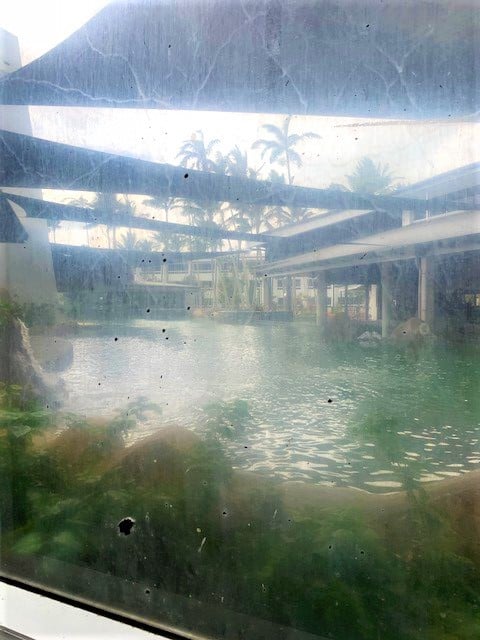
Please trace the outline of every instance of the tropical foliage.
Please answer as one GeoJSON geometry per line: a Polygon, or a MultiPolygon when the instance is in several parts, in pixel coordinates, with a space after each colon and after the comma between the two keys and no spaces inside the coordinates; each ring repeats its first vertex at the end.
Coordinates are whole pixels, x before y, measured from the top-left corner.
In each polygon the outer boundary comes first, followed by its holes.
{"type": "MultiPolygon", "coordinates": [[[[247,402],[240,399],[206,405],[202,414],[203,438],[180,427],[157,429],[154,437],[126,446],[126,437],[138,419],[161,417],[157,407],[141,399],[103,423],[91,422],[74,415],[60,417],[25,401],[22,388],[0,385],[0,498],[2,567],[19,571],[34,564],[36,581],[110,606],[114,597],[117,608],[129,596],[128,585],[135,589],[135,611],[166,624],[197,629],[212,637],[226,622],[232,636],[240,637],[247,617],[266,627],[248,633],[253,637],[284,637],[282,627],[330,638],[401,640],[472,640],[478,636],[479,567],[452,528],[448,515],[430,503],[424,491],[409,487],[405,502],[395,502],[386,529],[378,508],[370,514],[339,500],[306,506],[301,499],[286,501],[282,485],[267,477],[234,471],[226,449],[230,440],[241,436],[252,417],[247,402]],[[199,620],[197,606],[184,606],[198,601],[213,614],[199,620]]],[[[395,443],[391,442],[392,423],[361,426],[370,442],[374,437],[390,459],[396,460],[395,443]]]]}
{"type": "Polygon", "coordinates": [[[396,179],[391,172],[388,164],[383,165],[376,163],[369,157],[363,157],[358,162],[352,174],[346,176],[351,191],[361,194],[370,195],[379,195],[388,193],[392,188],[392,182],[396,179]]]}
{"type": "Polygon", "coordinates": [[[139,239],[136,233],[132,230],[128,230],[120,239],[117,244],[117,248],[118,248],[130,251],[149,251],[153,249],[153,244],[151,241],[144,239],[139,239]]]}
{"type": "Polygon", "coordinates": [[[219,139],[213,139],[207,143],[204,138],[203,132],[197,131],[190,137],[192,138],[183,143],[177,156],[182,166],[202,171],[223,173],[225,166],[225,159],[217,148],[220,143],[219,139]]]}
{"type": "Polygon", "coordinates": [[[272,164],[277,164],[286,169],[286,175],[288,184],[292,184],[294,179],[292,172],[292,166],[301,167],[303,165],[301,156],[298,150],[298,146],[306,140],[316,140],[321,139],[319,135],[313,132],[308,132],[301,134],[291,134],[289,131],[292,117],[288,116],[284,121],[281,127],[269,124],[261,126],[263,130],[268,137],[257,140],[252,146],[253,149],[260,149],[262,159],[267,157],[272,164]]]}

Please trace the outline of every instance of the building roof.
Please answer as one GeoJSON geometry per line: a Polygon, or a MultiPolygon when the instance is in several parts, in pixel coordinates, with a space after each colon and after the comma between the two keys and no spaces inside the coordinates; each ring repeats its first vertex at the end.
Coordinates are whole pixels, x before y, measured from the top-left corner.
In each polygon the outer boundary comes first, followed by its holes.
{"type": "Polygon", "coordinates": [[[268,234],[272,237],[285,238],[290,238],[305,233],[326,227],[348,220],[352,220],[374,212],[372,209],[349,209],[345,210],[327,210],[318,215],[301,222],[283,226],[272,230],[268,234]]]}
{"type": "Polygon", "coordinates": [[[476,162],[435,176],[429,179],[418,182],[396,191],[397,196],[409,198],[416,198],[424,200],[428,200],[432,198],[440,198],[449,195],[458,194],[462,197],[462,194],[469,193],[473,190],[480,191],[480,162],[476,162]]]}
{"type": "Polygon", "coordinates": [[[376,220],[382,211],[328,211],[303,223],[276,230],[275,235],[284,239],[284,244],[269,254],[274,257],[266,265],[270,274],[305,273],[321,269],[342,267],[415,256],[418,250],[442,251],[447,250],[454,252],[460,248],[471,250],[480,250],[480,208],[476,206],[475,195],[480,192],[480,163],[474,163],[433,177],[396,192],[393,197],[416,198],[418,203],[423,202],[426,210],[431,202],[445,202],[444,212],[431,217],[420,219],[407,226],[400,226],[399,221],[382,228],[382,224],[374,224],[374,233],[362,232],[361,221],[375,213],[376,220]],[[341,225],[350,220],[357,231],[350,229],[335,229],[335,225],[341,225]],[[320,236],[317,231],[326,226],[330,227],[326,233],[320,236]],[[459,205],[456,210],[447,210],[455,204],[459,205]]]}

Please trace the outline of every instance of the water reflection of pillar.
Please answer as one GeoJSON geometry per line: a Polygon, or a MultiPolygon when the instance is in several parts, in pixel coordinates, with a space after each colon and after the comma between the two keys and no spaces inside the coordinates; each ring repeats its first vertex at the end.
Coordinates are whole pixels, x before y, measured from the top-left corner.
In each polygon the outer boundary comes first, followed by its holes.
{"type": "Polygon", "coordinates": [[[423,257],[419,258],[418,273],[418,318],[427,323],[432,327],[434,319],[434,265],[432,257],[423,257]]]}
{"type": "Polygon", "coordinates": [[[393,268],[391,263],[383,263],[380,265],[381,281],[381,319],[382,337],[385,338],[389,336],[392,319],[392,312],[393,298],[392,294],[393,276],[393,268]]]}
{"type": "Polygon", "coordinates": [[[315,291],[316,313],[316,323],[320,330],[321,334],[324,334],[326,326],[327,316],[327,295],[326,276],[325,272],[319,272],[315,280],[315,291]]]}
{"type": "Polygon", "coordinates": [[[263,306],[265,311],[272,311],[272,278],[268,277],[269,276],[264,276],[262,283],[262,298],[263,306]]]}
{"type": "Polygon", "coordinates": [[[292,276],[285,276],[285,307],[286,311],[294,312],[294,299],[293,284],[293,280],[292,276]]]}

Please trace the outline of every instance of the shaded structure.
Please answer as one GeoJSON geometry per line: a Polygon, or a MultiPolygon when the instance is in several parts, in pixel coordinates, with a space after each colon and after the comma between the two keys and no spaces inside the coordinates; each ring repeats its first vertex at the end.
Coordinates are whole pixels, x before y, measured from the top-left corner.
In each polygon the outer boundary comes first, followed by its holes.
{"type": "Polygon", "coordinates": [[[475,34],[479,26],[475,0],[464,0],[451,11],[448,3],[419,0],[415,2],[357,2],[330,0],[319,3],[285,0],[248,1],[216,0],[207,3],[142,0],[112,3],[52,51],[6,78],[0,85],[0,96],[4,104],[32,104],[185,109],[415,118],[474,114],[478,103],[478,83],[475,72],[480,59],[475,34]]]}
{"type": "MultiPolygon", "coordinates": [[[[434,317],[433,263],[430,257],[477,251],[480,231],[480,214],[478,203],[479,164],[473,164],[413,186],[401,193],[387,196],[371,196],[333,189],[323,190],[272,183],[185,169],[61,144],[4,131],[0,135],[0,144],[5,161],[0,171],[1,185],[8,187],[40,187],[85,189],[90,191],[142,193],[146,195],[166,195],[202,202],[209,206],[219,202],[244,203],[261,207],[270,205],[324,209],[321,214],[300,224],[274,230],[266,234],[253,234],[223,229],[220,225],[197,226],[166,222],[130,215],[43,201],[6,193],[2,199],[12,221],[9,201],[21,206],[29,217],[58,221],[63,220],[181,234],[202,237],[217,245],[226,239],[247,240],[250,246],[265,246],[267,262],[258,273],[264,280],[262,297],[266,313],[271,311],[271,285],[268,278],[285,277],[285,311],[294,311],[295,290],[290,277],[301,273],[316,278],[317,302],[317,321],[322,328],[326,309],[324,289],[325,283],[362,284],[366,287],[366,298],[370,297],[370,287],[374,284],[383,336],[388,336],[393,325],[392,306],[394,299],[407,317],[414,312],[411,304],[406,302],[411,287],[407,275],[409,261],[414,261],[419,271],[417,308],[415,312],[422,321],[432,325],[434,317]],[[391,264],[402,261],[401,275],[391,264]],[[394,283],[399,277],[403,284],[401,293],[394,283]]],[[[162,254],[130,251],[123,255],[131,268],[135,261],[158,262],[185,262],[228,255],[228,251],[162,254]]],[[[85,270],[94,250],[80,251],[72,248],[70,252],[81,254],[85,270]]],[[[346,312],[349,303],[345,294],[346,312]]]]}
{"type": "MultiPolygon", "coordinates": [[[[0,167],[0,183],[2,187],[19,188],[42,188],[92,191],[106,193],[127,193],[178,197],[205,203],[219,202],[240,203],[264,206],[313,207],[333,209],[340,208],[381,209],[388,207],[396,211],[406,207],[423,212],[426,204],[414,198],[393,198],[389,196],[369,196],[333,189],[320,189],[288,185],[237,177],[147,161],[54,142],[7,131],[0,130],[0,153],[2,160],[0,167]]],[[[446,202],[434,200],[430,203],[444,209],[446,202]]],[[[235,232],[223,230],[224,235],[235,232]]],[[[257,239],[250,234],[249,239],[257,239]]]]}
{"type": "MultiPolygon", "coordinates": [[[[415,315],[432,328],[438,325],[438,311],[445,318],[446,308],[459,310],[459,304],[452,301],[455,296],[480,292],[480,164],[476,163],[438,176],[411,186],[399,195],[417,197],[424,207],[424,215],[419,215],[418,210],[329,212],[311,219],[305,223],[277,230],[271,233],[281,240],[275,245],[267,246],[266,263],[258,273],[265,278],[282,277],[291,282],[292,276],[302,274],[316,278],[317,322],[323,327],[326,319],[325,288],[328,283],[361,284],[365,285],[365,299],[370,295],[370,287],[374,284],[383,337],[387,337],[395,323],[415,315]],[[442,201],[454,210],[440,212],[437,204],[442,201]],[[454,277],[451,270],[455,262],[454,277]]],[[[366,300],[365,305],[368,320],[368,304],[366,300]]],[[[289,296],[287,304],[294,304],[289,296]]]]}
{"type": "MultiPolygon", "coordinates": [[[[479,26],[475,0],[464,0],[452,14],[448,5],[422,0],[414,3],[325,1],[321,4],[283,0],[240,3],[216,0],[209,3],[140,0],[110,4],[70,37],[39,59],[0,80],[0,102],[11,105],[71,105],[89,107],[147,108],[347,115],[406,119],[472,117],[478,112],[479,89],[475,71],[480,63],[474,35],[479,26]]],[[[418,272],[416,311],[420,319],[432,324],[435,315],[433,291],[438,257],[462,254],[464,263],[478,251],[478,165],[472,165],[388,196],[358,194],[334,189],[322,190],[253,180],[155,163],[63,144],[7,131],[0,131],[0,188],[47,188],[176,197],[210,206],[216,203],[319,209],[322,213],[304,224],[257,235],[223,228],[215,223],[198,227],[39,201],[11,195],[2,203],[2,219],[8,220],[9,237],[24,238],[8,202],[19,204],[29,217],[57,222],[63,220],[181,234],[208,239],[220,247],[224,240],[246,241],[249,247],[265,247],[267,262],[257,273],[263,279],[262,296],[267,312],[271,308],[272,277],[283,278],[287,311],[294,308],[295,290],[291,277],[299,273],[315,278],[317,320],[321,327],[326,308],[325,286],[330,282],[345,285],[345,309],[348,313],[348,285],[363,284],[366,300],[374,292],[384,335],[388,335],[394,320],[391,312],[395,304],[409,314],[413,304],[408,295],[412,273],[418,272]],[[404,282],[401,295],[397,295],[399,281],[404,282]]],[[[56,257],[77,254],[74,260],[96,260],[91,253],[58,247],[56,257]]],[[[126,263],[127,272],[138,257],[130,254],[126,263]]],[[[100,263],[114,255],[98,253],[100,263]]],[[[184,262],[195,258],[185,254],[177,260],[184,262]]],[[[111,265],[126,258],[117,253],[111,265]]]]}

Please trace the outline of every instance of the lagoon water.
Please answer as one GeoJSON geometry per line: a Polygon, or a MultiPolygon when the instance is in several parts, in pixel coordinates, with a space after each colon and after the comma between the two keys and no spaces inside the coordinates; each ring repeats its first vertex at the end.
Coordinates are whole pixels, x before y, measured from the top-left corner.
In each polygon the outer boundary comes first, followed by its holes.
{"type": "Polygon", "coordinates": [[[112,325],[73,338],[74,363],[63,375],[69,395],[65,409],[89,415],[110,415],[141,396],[161,406],[163,415],[138,424],[133,439],[149,434],[163,424],[174,423],[202,432],[213,429],[206,416],[213,405],[220,416],[223,407],[240,400],[249,413],[228,414],[227,434],[219,433],[235,467],[285,479],[355,487],[372,492],[400,491],[408,478],[427,483],[480,467],[480,425],[478,421],[480,398],[480,371],[477,365],[479,345],[458,344],[453,347],[438,344],[421,348],[402,348],[385,345],[369,349],[343,343],[326,345],[319,340],[316,326],[300,323],[250,326],[221,324],[203,320],[167,321],[152,320],[112,325]]]}

